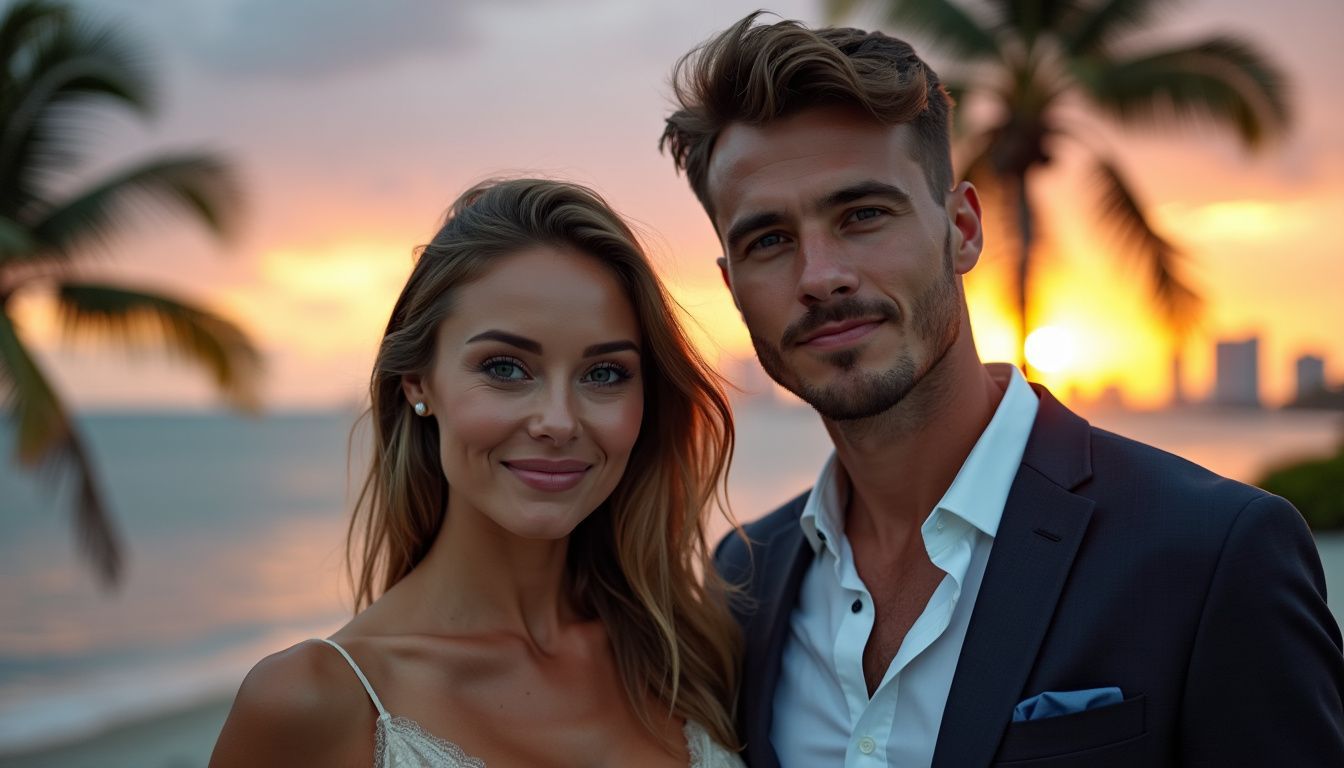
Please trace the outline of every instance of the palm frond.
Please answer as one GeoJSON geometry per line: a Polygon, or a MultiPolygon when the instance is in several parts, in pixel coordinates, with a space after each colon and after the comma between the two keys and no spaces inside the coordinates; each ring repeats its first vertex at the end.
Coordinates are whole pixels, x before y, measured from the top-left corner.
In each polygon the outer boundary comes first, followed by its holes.
{"type": "Polygon", "coordinates": [[[78,160],[81,148],[88,143],[80,128],[87,123],[86,109],[99,103],[114,103],[147,115],[153,106],[151,74],[141,56],[112,28],[95,26],[81,20],[66,20],[59,23],[26,24],[11,56],[2,62],[9,78],[0,101],[0,211],[16,216],[30,197],[39,197],[42,189],[55,175],[78,160]]]}
{"type": "MultiPolygon", "coordinates": [[[[11,7],[0,22],[0,62],[12,62],[28,41],[49,33],[55,27],[69,22],[71,16],[69,7],[41,0],[21,0],[11,7]]],[[[0,79],[7,79],[13,74],[7,69],[0,71],[0,79]]]]}
{"type": "Polygon", "coordinates": [[[46,250],[37,258],[66,257],[89,244],[106,244],[113,232],[127,222],[127,214],[139,208],[176,208],[194,216],[216,235],[228,235],[241,206],[239,187],[229,166],[219,158],[206,154],[189,154],[154,158],[115,173],[76,197],[38,216],[31,227],[35,238],[46,250]]]}
{"type": "Polygon", "coordinates": [[[68,433],[68,421],[58,399],[35,362],[25,348],[14,324],[6,312],[0,310],[0,394],[3,398],[7,412],[16,430],[16,460],[27,467],[39,467],[46,458],[54,453],[68,433]]]}
{"type": "Polygon", "coordinates": [[[29,254],[35,249],[36,244],[29,230],[6,216],[0,214],[0,268],[2,268],[7,260],[20,258],[29,254]]]}
{"type": "Polygon", "coordinates": [[[1152,124],[1167,120],[1202,120],[1233,129],[1246,146],[1254,148],[1284,133],[1292,119],[1287,79],[1280,68],[1250,44],[1239,39],[1221,36],[1117,61],[1094,59],[1077,63],[1075,76],[1099,108],[1128,124],[1152,124]]]}
{"type": "MultiPolygon", "coordinates": [[[[913,29],[929,34],[935,45],[946,47],[949,51],[971,59],[1001,58],[999,43],[991,26],[951,0],[883,0],[880,4],[887,22],[903,30],[913,29]]],[[[824,0],[826,16],[834,21],[848,15],[861,6],[869,4],[861,0],[824,0]]]]}
{"type": "Polygon", "coordinates": [[[1151,23],[1165,6],[1174,6],[1178,0],[1100,0],[1081,7],[1066,21],[1061,25],[1060,37],[1065,53],[1070,56],[1080,56],[1102,53],[1118,38],[1129,32],[1139,29],[1151,23]]]}
{"type": "Polygon", "coordinates": [[[823,0],[822,5],[823,10],[822,14],[824,18],[832,22],[842,22],[854,14],[857,9],[868,4],[867,0],[823,0]]]}
{"type": "Polygon", "coordinates": [[[1149,278],[1156,302],[1169,326],[1180,335],[1189,330],[1201,312],[1202,300],[1196,290],[1182,273],[1183,254],[1176,246],[1155,230],[1144,213],[1143,208],[1115,164],[1105,158],[1099,158],[1093,173],[1100,190],[1100,213],[1103,221],[1113,229],[1121,245],[1128,251],[1140,257],[1149,274],[1149,278]]]}
{"type": "Polygon", "coordinates": [[[204,367],[232,404],[242,409],[255,412],[260,406],[258,387],[262,365],[262,355],[238,326],[211,312],[166,295],[107,284],[64,282],[58,287],[57,300],[66,333],[73,335],[90,335],[127,344],[146,342],[165,344],[170,351],[204,367]]]}
{"type": "Polygon", "coordinates": [[[59,481],[73,472],[77,485],[74,525],[78,547],[90,560],[102,583],[108,587],[118,584],[123,567],[122,549],[101,489],[83,441],[52,387],[24,346],[10,317],[0,310],[0,387],[9,417],[16,426],[16,458],[21,464],[41,470],[48,479],[59,481]]]}
{"type": "Polygon", "coordinates": [[[994,4],[1001,7],[1002,22],[1003,26],[1014,31],[1029,50],[1039,36],[1043,33],[1057,32],[1071,21],[1082,10],[1080,0],[999,0],[994,4]]]}

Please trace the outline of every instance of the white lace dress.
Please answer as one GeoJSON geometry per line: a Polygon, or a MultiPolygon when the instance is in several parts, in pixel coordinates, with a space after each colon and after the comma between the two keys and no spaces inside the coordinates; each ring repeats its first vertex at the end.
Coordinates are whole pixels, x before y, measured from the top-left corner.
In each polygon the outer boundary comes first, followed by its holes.
{"type": "MultiPolygon", "coordinates": [[[[416,721],[402,717],[394,717],[385,709],[363,672],[344,648],[332,640],[322,639],[343,656],[363,685],[379,715],[376,726],[374,768],[485,768],[485,761],[468,755],[460,746],[427,733],[416,721]]],[[[740,758],[712,740],[708,733],[698,724],[688,720],[683,728],[690,756],[690,768],[745,768],[740,758]]]]}

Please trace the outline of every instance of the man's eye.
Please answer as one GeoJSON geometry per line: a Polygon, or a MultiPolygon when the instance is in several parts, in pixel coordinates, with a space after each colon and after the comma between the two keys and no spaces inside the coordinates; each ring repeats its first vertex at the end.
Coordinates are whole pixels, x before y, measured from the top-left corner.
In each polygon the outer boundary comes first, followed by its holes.
{"type": "Polygon", "coordinates": [[[778,234],[768,234],[752,242],[751,249],[770,248],[783,242],[783,237],[778,234]]]}
{"type": "Polygon", "coordinates": [[[871,219],[883,215],[883,210],[876,208],[862,208],[854,212],[853,217],[855,220],[860,221],[871,219]]]}

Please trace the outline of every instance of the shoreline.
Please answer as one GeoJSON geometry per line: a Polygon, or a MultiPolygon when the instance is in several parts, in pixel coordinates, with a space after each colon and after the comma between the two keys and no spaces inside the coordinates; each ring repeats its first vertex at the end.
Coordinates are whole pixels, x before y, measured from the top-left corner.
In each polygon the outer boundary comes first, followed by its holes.
{"type": "Polygon", "coordinates": [[[226,694],[213,696],[181,708],[117,724],[68,742],[35,748],[21,752],[0,755],[0,768],[194,768],[206,766],[212,749],[233,702],[234,691],[226,694]]]}

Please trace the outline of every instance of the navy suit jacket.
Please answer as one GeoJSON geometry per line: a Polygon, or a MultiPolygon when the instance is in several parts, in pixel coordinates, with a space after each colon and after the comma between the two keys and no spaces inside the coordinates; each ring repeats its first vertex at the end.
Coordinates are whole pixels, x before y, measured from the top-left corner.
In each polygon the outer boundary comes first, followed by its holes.
{"type": "MultiPolygon", "coordinates": [[[[950,688],[933,758],[934,768],[1165,766],[1344,766],[1344,666],[1339,629],[1326,604],[1324,578],[1313,540],[1299,513],[1286,500],[1217,475],[1157,449],[1094,428],[1036,386],[1042,402],[1008,498],[950,688]],[[1119,686],[1125,701],[1102,708],[1030,722],[1011,723],[1014,704],[1037,693],[1119,686]]],[[[798,524],[806,493],[745,528],[750,545],[732,533],[717,547],[716,564],[721,574],[744,590],[732,609],[745,634],[745,656],[737,719],[749,767],[776,768],[779,760],[770,742],[774,695],[792,610],[813,553],[798,524]]]]}

